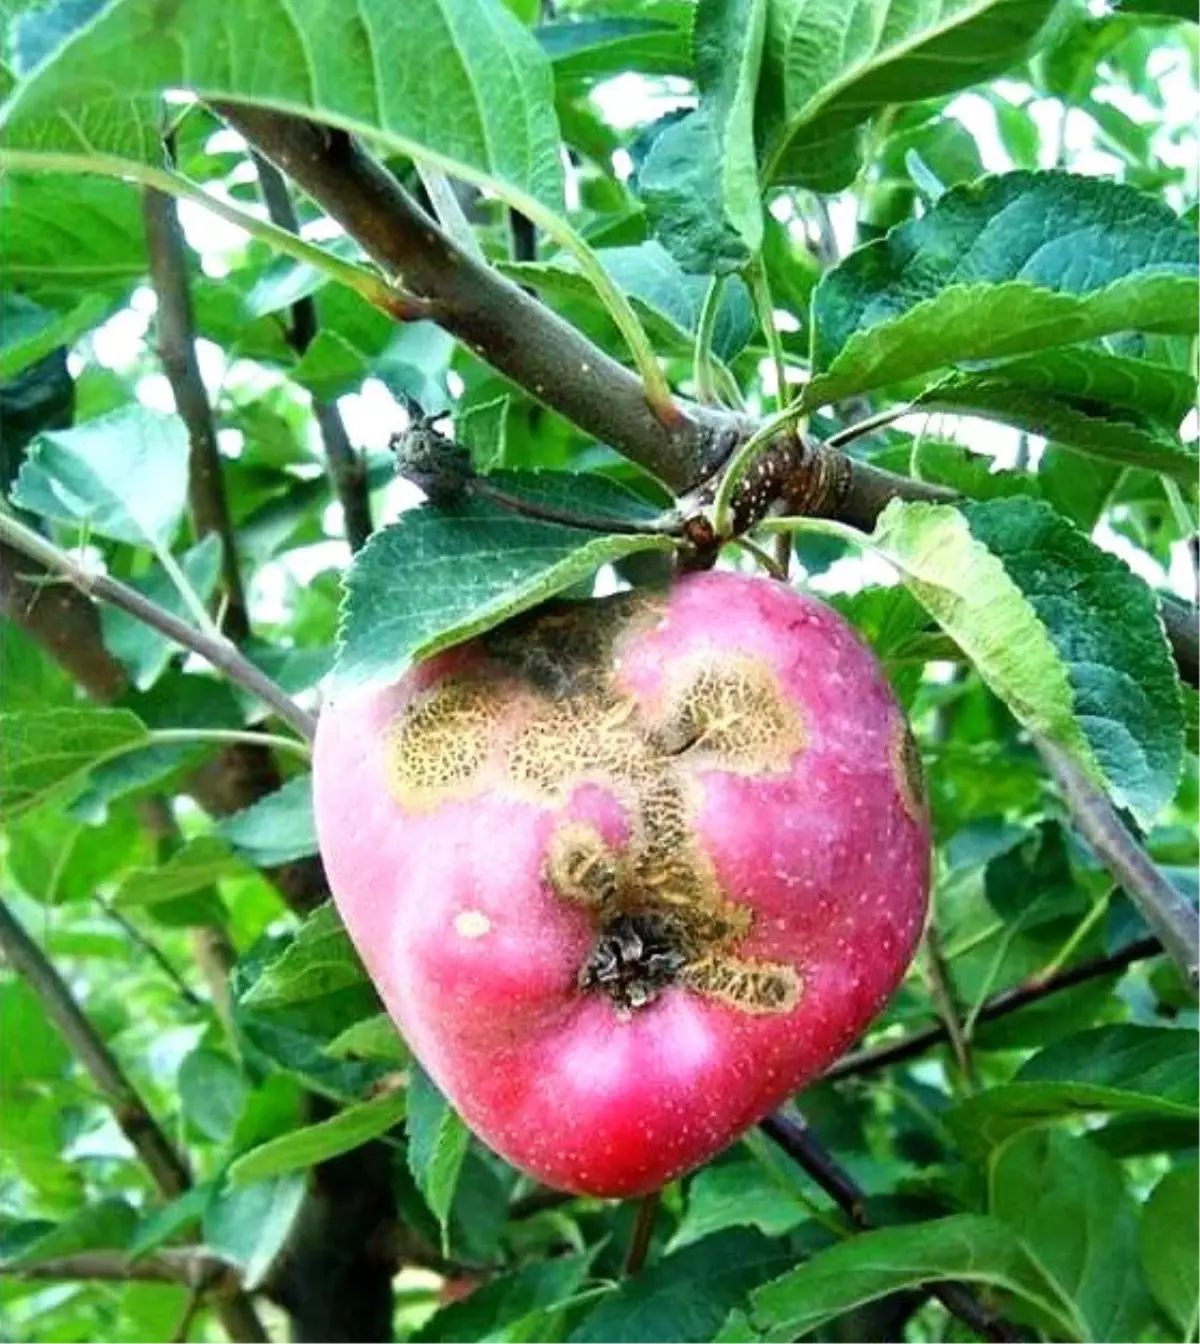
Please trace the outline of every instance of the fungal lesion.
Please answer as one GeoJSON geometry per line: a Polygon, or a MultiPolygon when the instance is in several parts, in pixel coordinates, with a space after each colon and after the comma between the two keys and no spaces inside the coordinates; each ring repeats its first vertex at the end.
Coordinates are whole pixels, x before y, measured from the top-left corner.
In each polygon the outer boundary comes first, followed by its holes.
{"type": "Polygon", "coordinates": [[[490,760],[487,784],[549,806],[563,806],[581,783],[592,781],[607,789],[624,806],[629,834],[620,846],[610,846],[595,827],[576,821],[562,821],[549,841],[544,879],[559,898],[587,912],[595,936],[577,976],[580,992],[605,994],[622,1017],[646,1008],[673,985],[751,1014],[789,1013],[799,1000],[802,982],[794,966],[744,957],[739,950],[753,923],[752,911],[726,897],[695,829],[700,771],[715,770],[745,774],[786,771],[805,744],[804,725],[766,663],[716,649],[674,668],[659,705],[646,707],[621,687],[615,668],[623,642],[659,617],[661,601],[629,593],[598,603],[557,606],[484,638],[488,659],[460,677],[448,679],[405,711],[389,732],[386,754],[390,792],[406,809],[424,810],[479,791],[490,760]]]}

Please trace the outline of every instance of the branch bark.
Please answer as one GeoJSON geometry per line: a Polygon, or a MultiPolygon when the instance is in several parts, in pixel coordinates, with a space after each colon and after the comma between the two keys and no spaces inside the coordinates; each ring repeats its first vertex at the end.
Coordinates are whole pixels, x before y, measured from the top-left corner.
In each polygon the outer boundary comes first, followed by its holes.
{"type": "Polygon", "coordinates": [[[1169,642],[1182,679],[1193,687],[1200,685],[1200,632],[1198,628],[1198,614],[1196,608],[1167,595],[1161,595],[1160,607],[1169,642]]]}
{"type": "MultiPolygon", "coordinates": [[[[313,412],[324,447],[329,476],[342,510],[347,540],[352,551],[360,550],[373,530],[365,464],[361,454],[354,450],[337,404],[313,397],[313,412]]],[[[252,154],[263,198],[272,222],[294,234],[299,234],[299,223],[287,184],[279,170],[262,155],[252,154]]],[[[292,305],[288,341],[297,354],[303,355],[318,333],[317,307],[311,296],[303,296],[292,305]]]]}
{"type": "Polygon", "coordinates": [[[1183,895],[1166,880],[1145,850],[1139,845],[1103,792],[1086,777],[1064,751],[1046,739],[1037,739],[1037,747],[1066,804],[1073,823],[1120,886],[1128,894],[1194,992],[1200,981],[1200,916],[1183,895]]]}
{"type": "MultiPolygon", "coordinates": [[[[987,1000],[976,1017],[976,1023],[1003,1017],[1033,1003],[1102,976],[1119,973],[1135,963],[1162,953],[1162,945],[1156,937],[1149,937],[1135,941],[1114,954],[1093,958],[1065,969],[1050,977],[1036,977],[1000,992],[987,1000]]],[[[935,1025],[891,1042],[857,1051],[845,1056],[823,1074],[823,1081],[835,1081],[867,1075],[921,1056],[933,1047],[949,1041],[949,1030],[943,1021],[935,1025]]]]}
{"type": "Polygon", "coordinates": [[[131,1260],[127,1252],[120,1250],[91,1250],[29,1263],[6,1266],[1,1272],[8,1276],[29,1280],[141,1282],[173,1283],[204,1289],[218,1289],[222,1285],[238,1287],[237,1274],[233,1267],[200,1247],[165,1248],[154,1254],[131,1260]]]}
{"type": "Polygon", "coordinates": [[[178,412],[187,429],[189,441],[189,512],[198,539],[214,533],[220,538],[222,583],[225,597],[222,629],[236,643],[244,642],[250,631],[247,607],[236,547],[236,539],[226,494],[215,423],[196,354],[194,324],[188,279],[187,254],[175,198],[147,188],[142,199],[151,280],[157,296],[157,352],[172,391],[178,412]]]}

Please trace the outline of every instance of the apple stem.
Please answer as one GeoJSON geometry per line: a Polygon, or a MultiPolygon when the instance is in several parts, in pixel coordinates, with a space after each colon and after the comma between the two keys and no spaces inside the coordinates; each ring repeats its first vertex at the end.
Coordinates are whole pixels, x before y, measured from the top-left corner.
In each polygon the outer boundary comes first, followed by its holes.
{"type": "Polygon", "coordinates": [[[643,1197],[639,1202],[629,1246],[623,1267],[623,1275],[629,1277],[637,1274],[644,1265],[651,1242],[656,1217],[661,1199],[661,1190],[655,1190],[643,1197]]]}

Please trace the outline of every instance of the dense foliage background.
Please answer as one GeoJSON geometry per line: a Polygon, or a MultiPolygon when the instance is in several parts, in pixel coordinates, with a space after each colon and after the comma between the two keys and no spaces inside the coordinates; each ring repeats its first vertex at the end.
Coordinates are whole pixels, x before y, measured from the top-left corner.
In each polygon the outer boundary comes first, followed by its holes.
{"type": "Polygon", "coordinates": [[[17,1340],[360,1339],[501,1340],[913,1339],[1194,1340],[1197,1336],[1196,807],[1196,243],[1198,64],[1196,14],[1176,0],[946,0],[917,7],[881,0],[350,0],[4,3],[0,294],[2,849],[0,1020],[0,1336],[17,1340]],[[386,681],[414,659],[565,589],[605,591],[661,573],[681,538],[637,529],[673,503],[716,522],[720,565],[780,565],[836,602],[874,645],[912,717],[928,775],[937,847],[935,907],[923,953],[868,1041],[784,1115],[665,1192],[658,1213],[539,1190],[469,1137],[392,1030],[330,907],[315,849],[304,740],[326,676],[386,681]],[[422,410],[467,447],[483,488],[440,511],[397,474],[387,442],[422,410]],[[810,438],[773,437],[775,521],[762,526],[730,473],[718,499],[696,493],[756,422],[789,408],[810,438]],[[212,669],[231,642],[287,696],[212,669]],[[100,573],[156,604],[146,625],[112,584],[85,591],[100,573]],[[458,246],[441,243],[418,209],[432,211],[458,246]],[[718,542],[750,528],[756,552],[718,542]],[[545,325],[546,304],[582,335],[545,325]]]}

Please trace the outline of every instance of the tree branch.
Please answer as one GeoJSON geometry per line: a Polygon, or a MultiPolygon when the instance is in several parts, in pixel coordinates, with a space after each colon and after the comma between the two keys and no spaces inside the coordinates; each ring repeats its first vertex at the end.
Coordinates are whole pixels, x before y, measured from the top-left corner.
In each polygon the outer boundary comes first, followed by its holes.
{"type": "Polygon", "coordinates": [[[328,215],[342,225],[376,263],[427,302],[427,315],[534,397],[647,468],[674,489],[685,489],[710,476],[722,463],[745,424],[729,414],[700,407],[682,407],[676,424],[664,425],[654,416],[638,377],[602,351],[551,310],[487,266],[465,255],[380,164],[343,134],[329,131],[299,118],[259,108],[223,103],[216,108],[226,121],[310,195],[328,215]]]}
{"type": "Polygon", "coordinates": [[[1047,740],[1038,738],[1035,742],[1046,766],[1057,783],[1073,823],[1120,886],[1133,901],[1192,990],[1197,989],[1200,958],[1200,916],[1182,894],[1166,880],[1145,850],[1139,845],[1103,792],[1092,783],[1063,750],[1047,740]]]}
{"type": "MultiPolygon", "coordinates": [[[[329,476],[342,510],[347,539],[352,551],[359,550],[373,531],[365,463],[361,455],[353,448],[337,405],[313,396],[313,412],[324,447],[329,476]]],[[[299,223],[285,180],[277,168],[259,153],[251,155],[259,178],[261,193],[272,222],[294,234],[299,234],[299,223]]],[[[292,305],[288,342],[299,355],[303,355],[317,335],[318,325],[315,301],[311,296],[303,296],[292,305]]]]}
{"type": "Polygon", "coordinates": [[[1198,614],[1196,608],[1167,594],[1160,594],[1160,608],[1167,635],[1181,678],[1194,688],[1200,684],[1200,632],[1198,628],[1198,614]]]}
{"type": "Polygon", "coordinates": [[[106,917],[119,926],[130,940],[148,956],[170,981],[181,998],[192,1008],[202,1009],[205,1005],[189,986],[159,947],[121,912],[97,894],[95,898],[106,917]]]}
{"type": "MultiPolygon", "coordinates": [[[[873,1226],[866,1213],[866,1193],[823,1145],[799,1113],[789,1115],[779,1112],[761,1121],[761,1129],[822,1188],[846,1214],[857,1230],[868,1230],[873,1226]]],[[[1010,1323],[985,1308],[972,1291],[963,1285],[955,1282],[931,1282],[925,1286],[951,1313],[984,1338],[991,1341],[1017,1341],[1022,1336],[1010,1323]]]]}
{"type": "MultiPolygon", "coordinates": [[[[1161,954],[1163,947],[1156,937],[1147,937],[1131,943],[1117,953],[1093,958],[1065,969],[1049,977],[1038,976],[1003,991],[988,999],[976,1016],[976,1022],[995,1020],[1041,1000],[1096,978],[1121,972],[1136,962],[1161,954]]],[[[921,1056],[932,1047],[949,1041],[949,1033],[944,1021],[898,1040],[848,1054],[826,1071],[821,1081],[835,1081],[867,1075],[921,1056]]]]}
{"type": "Polygon", "coordinates": [[[932,999],[944,1024],[949,1042],[964,1083],[972,1091],[978,1087],[978,1077],[967,1032],[964,1028],[960,1006],[951,973],[942,948],[940,935],[935,924],[931,922],[926,930],[925,941],[926,962],[932,999]]]}
{"type": "Polygon", "coordinates": [[[214,639],[148,599],[138,591],[107,575],[89,573],[71,556],[12,517],[0,513],[0,540],[63,577],[82,593],[120,608],[181,646],[199,655],[233,681],[261,699],[306,740],[311,741],[315,731],[315,720],[229,642],[214,639]]]}
{"type": "Polygon", "coordinates": [[[216,1288],[220,1285],[238,1286],[238,1277],[234,1268],[200,1246],[183,1248],[166,1248],[152,1255],[131,1259],[125,1250],[91,1250],[33,1262],[2,1267],[0,1273],[25,1280],[85,1280],[127,1282],[154,1282],[180,1284],[203,1290],[216,1288]]]}
{"type": "Polygon", "coordinates": [[[175,198],[148,187],[142,196],[150,276],[157,298],[157,352],[172,391],[178,413],[185,424],[189,440],[189,510],[198,539],[214,533],[220,538],[222,580],[225,597],[222,630],[236,643],[244,642],[250,631],[245,594],[237,555],[236,540],[226,494],[215,422],[196,356],[194,326],[188,279],[187,254],[175,198]]]}

